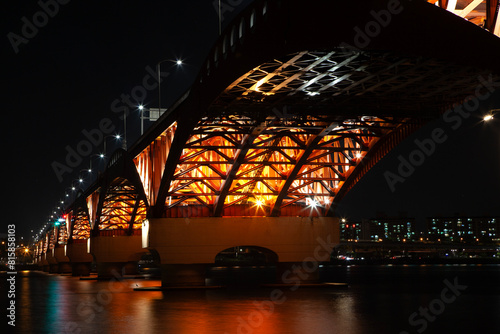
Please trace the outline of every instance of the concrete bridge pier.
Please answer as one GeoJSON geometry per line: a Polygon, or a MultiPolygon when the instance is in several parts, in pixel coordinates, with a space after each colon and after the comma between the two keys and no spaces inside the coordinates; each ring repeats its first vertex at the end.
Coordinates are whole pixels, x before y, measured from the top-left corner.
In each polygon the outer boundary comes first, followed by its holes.
{"type": "Polygon", "coordinates": [[[38,262],[40,269],[44,272],[49,272],[50,268],[49,262],[47,260],[47,253],[40,255],[39,262],[38,262]]]}
{"type": "Polygon", "coordinates": [[[162,273],[162,286],[183,285],[205,285],[206,272],[209,267],[215,263],[215,258],[221,251],[237,246],[251,246],[264,248],[276,254],[278,259],[277,267],[278,283],[286,283],[291,284],[317,282],[319,278],[319,262],[329,261],[331,252],[334,246],[339,243],[339,225],[338,218],[330,217],[232,217],[224,218],[208,217],[206,218],[185,218],[151,219],[143,222],[143,247],[149,249],[160,258],[162,273]]]}
{"type": "Polygon", "coordinates": [[[80,240],[76,239],[69,242],[66,246],[66,255],[70,260],[72,276],[89,276],[91,271],[91,265],[93,261],[92,255],[88,253],[88,241],[85,239],[80,240]]]}
{"type": "Polygon", "coordinates": [[[54,268],[56,273],[71,273],[72,271],[70,260],[66,255],[65,252],[65,245],[57,245],[53,250],[53,256],[57,262],[57,266],[58,267],[54,268]]]}
{"type": "Polygon", "coordinates": [[[54,249],[50,249],[52,250],[48,250],[45,256],[46,256],[46,265],[44,262],[44,268],[43,270],[50,273],[58,273],[59,267],[59,265],[55,256],[54,257],[55,252],[54,249]]]}
{"type": "Polygon", "coordinates": [[[93,256],[97,265],[97,273],[99,278],[111,278],[119,276],[138,274],[138,262],[143,254],[147,253],[147,250],[142,249],[140,235],[132,235],[130,236],[99,236],[91,237],[90,242],[90,252],[93,256]]]}

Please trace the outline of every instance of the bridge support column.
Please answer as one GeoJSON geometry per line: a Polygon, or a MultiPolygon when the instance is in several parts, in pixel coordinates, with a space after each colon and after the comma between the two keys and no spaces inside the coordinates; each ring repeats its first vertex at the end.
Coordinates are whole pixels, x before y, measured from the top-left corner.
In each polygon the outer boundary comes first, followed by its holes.
{"type": "Polygon", "coordinates": [[[55,269],[57,273],[71,273],[72,269],[71,267],[69,258],[66,255],[65,249],[65,245],[58,245],[57,247],[53,249],[53,255],[57,262],[57,268],[55,269]]]}
{"type": "Polygon", "coordinates": [[[281,278],[285,273],[285,279],[292,283],[300,279],[301,282],[314,282],[318,280],[318,262],[330,261],[330,255],[334,246],[339,243],[339,225],[338,218],[328,217],[236,217],[221,218],[212,217],[208,218],[181,218],[153,219],[145,221],[143,225],[143,247],[152,249],[159,257],[162,268],[162,285],[170,285],[186,283],[190,285],[204,285],[205,272],[208,266],[215,263],[215,259],[218,253],[229,248],[237,246],[252,246],[263,247],[276,253],[280,262],[277,267],[281,278]]]}
{"type": "Polygon", "coordinates": [[[134,274],[138,274],[138,262],[143,254],[147,252],[147,250],[142,249],[141,239],[141,235],[134,235],[130,236],[101,236],[91,237],[90,242],[90,252],[95,258],[97,265],[97,273],[99,278],[111,278],[119,276],[134,274]]]}
{"type": "Polygon", "coordinates": [[[66,254],[69,259],[71,264],[71,268],[72,276],[89,276],[91,269],[91,265],[93,258],[91,254],[89,254],[87,249],[88,247],[87,242],[89,241],[82,239],[77,239],[75,240],[71,240],[66,246],[66,254]]]}
{"type": "Polygon", "coordinates": [[[45,253],[46,254],[42,254],[40,257],[39,265],[41,270],[45,272],[49,272],[50,266],[48,261],[47,260],[47,254],[45,253]]]}
{"type": "Polygon", "coordinates": [[[89,262],[71,262],[71,270],[72,276],[89,276],[91,271],[91,263],[89,262]]]}
{"type": "Polygon", "coordinates": [[[44,266],[44,271],[46,271],[50,273],[58,273],[58,263],[54,255],[54,249],[50,250],[47,250],[46,257],[47,264],[45,265],[44,266]]]}

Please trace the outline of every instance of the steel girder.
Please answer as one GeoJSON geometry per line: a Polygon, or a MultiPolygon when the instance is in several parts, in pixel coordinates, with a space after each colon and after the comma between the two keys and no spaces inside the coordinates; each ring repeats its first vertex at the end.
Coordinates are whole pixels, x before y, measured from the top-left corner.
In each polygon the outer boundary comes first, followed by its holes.
{"type": "MultiPolygon", "coordinates": [[[[372,115],[385,116],[404,114],[422,118],[426,111],[441,111],[458,101],[463,100],[478,84],[478,76],[488,77],[491,71],[456,65],[445,60],[401,55],[390,52],[381,52],[354,50],[339,48],[333,51],[303,51],[264,63],[237,79],[224,90],[209,108],[212,114],[231,114],[233,110],[250,115],[260,112],[263,108],[274,109],[275,115],[330,113],[342,115],[363,114],[368,113],[372,115]]],[[[500,77],[496,75],[492,80],[497,81],[500,77]]]]}
{"type": "Polygon", "coordinates": [[[91,229],[90,218],[87,205],[87,202],[86,202],[81,205],[70,212],[70,223],[71,221],[70,230],[70,240],[85,240],[89,238],[91,229]]]}
{"type": "Polygon", "coordinates": [[[104,195],[99,216],[98,227],[99,231],[106,230],[126,230],[130,232],[135,229],[140,229],[142,225],[142,221],[146,218],[146,200],[140,196],[140,189],[137,189],[130,181],[118,177],[108,186],[104,195]]]}
{"type": "Polygon", "coordinates": [[[83,194],[66,210],[70,213],[71,229],[70,234],[71,240],[86,239],[91,235],[107,234],[102,231],[117,231],[123,234],[133,234],[133,230],[141,229],[142,221],[146,218],[147,210],[149,206],[142,183],[132,160],[125,150],[117,150],[110,159],[105,173],[101,175],[91,188],[89,193],[83,194]]]}
{"type": "Polygon", "coordinates": [[[493,82],[498,81],[499,67],[493,55],[484,51],[499,45],[495,37],[432,6],[419,2],[405,3],[405,11],[392,17],[392,23],[363,50],[341,47],[344,42],[353,43],[357,28],[362,28],[373,19],[370,13],[387,5],[383,0],[358,3],[315,1],[306,7],[300,1],[272,2],[258,0],[238,16],[216,42],[192,87],[130,150],[137,168],[134,175],[107,171],[89,213],[96,232],[101,221],[100,215],[113,209],[112,203],[121,203],[128,208],[127,215],[143,204],[155,206],[155,216],[163,218],[168,210],[200,207],[202,215],[227,215],[230,209],[239,206],[254,207],[252,214],[278,215],[292,207],[314,206],[323,214],[330,214],[335,203],[386,153],[420,124],[419,118],[433,116],[474,94],[480,77],[493,82]],[[353,16],[337,15],[332,18],[334,12],[352,12],[353,16]],[[429,18],[425,27],[417,27],[424,17],[429,18]],[[255,208],[258,201],[263,208],[255,208]]]}
{"type": "Polygon", "coordinates": [[[214,216],[229,215],[227,209],[232,206],[243,205],[250,207],[260,206],[260,215],[280,215],[281,209],[292,204],[312,207],[320,214],[325,214],[345,181],[370,149],[380,138],[389,133],[407,120],[366,116],[350,118],[328,115],[304,116],[282,118],[272,115],[262,118],[261,112],[257,119],[242,115],[203,117],[193,129],[182,146],[182,152],[173,164],[175,168],[165,198],[165,210],[186,206],[201,206],[207,209],[203,212],[214,216]]]}
{"type": "Polygon", "coordinates": [[[434,4],[457,15],[478,26],[487,30],[500,37],[499,2],[498,0],[428,0],[427,2],[434,4]]]}
{"type": "Polygon", "coordinates": [[[165,206],[158,215],[170,216],[169,211],[178,210],[173,216],[188,216],[194,213],[181,209],[187,206],[203,208],[196,214],[214,216],[241,215],[280,215],[286,206],[294,206],[295,210],[288,210],[286,214],[299,215],[332,215],[332,208],[371,166],[411,132],[423,124],[419,119],[428,116],[424,111],[431,110],[433,114],[450,106],[452,101],[461,100],[477,87],[477,69],[458,66],[434,59],[396,55],[389,52],[366,52],[339,48],[333,51],[302,51],[260,65],[232,82],[214,101],[198,121],[194,118],[173,123],[145,150],[135,157],[135,163],[146,189],[159,189],[149,197],[158,199],[157,207],[165,206]],[[393,132],[397,133],[387,145],[377,145],[377,141],[393,132]],[[397,113],[419,115],[411,121],[407,116],[396,117],[397,113]],[[239,205],[241,210],[227,210],[239,205]],[[160,170],[164,171],[159,186],[160,170]],[[354,172],[360,164],[360,172],[354,172]]]}
{"type": "Polygon", "coordinates": [[[103,235],[104,231],[113,231],[128,235],[133,234],[134,230],[139,230],[142,226],[142,222],[146,217],[148,204],[144,189],[139,176],[131,158],[125,150],[117,150],[109,160],[106,172],[100,180],[101,187],[97,190],[100,194],[93,199],[97,201],[95,212],[95,220],[92,229],[94,235],[103,235]]]}

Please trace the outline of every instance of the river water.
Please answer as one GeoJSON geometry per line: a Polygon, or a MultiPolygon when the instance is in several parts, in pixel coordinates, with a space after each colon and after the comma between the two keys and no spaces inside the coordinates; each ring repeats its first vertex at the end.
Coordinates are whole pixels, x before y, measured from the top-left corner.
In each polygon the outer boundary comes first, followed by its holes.
{"type": "MultiPolygon", "coordinates": [[[[500,333],[500,265],[366,265],[323,267],[322,276],[324,280],[349,283],[349,288],[313,288],[304,286],[259,288],[255,287],[231,287],[216,290],[164,291],[134,291],[134,288],[159,286],[161,281],[152,279],[133,279],[105,281],[85,280],[69,276],[48,274],[40,272],[18,272],[16,279],[16,327],[7,325],[8,318],[3,317],[4,333],[193,333],[197,334],[220,333],[262,333],[266,334],[291,333],[500,333]]],[[[1,276],[1,292],[4,302],[7,295],[7,276],[4,272],[1,276]]]]}

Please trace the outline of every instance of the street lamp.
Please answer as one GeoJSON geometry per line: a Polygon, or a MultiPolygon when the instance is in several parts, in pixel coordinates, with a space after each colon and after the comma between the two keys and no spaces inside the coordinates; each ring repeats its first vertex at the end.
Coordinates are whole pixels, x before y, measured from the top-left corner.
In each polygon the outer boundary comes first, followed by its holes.
{"type": "MultiPolygon", "coordinates": [[[[159,113],[161,113],[161,71],[160,73],[161,66],[160,66],[163,62],[167,62],[168,61],[173,62],[173,60],[167,59],[166,59],[157,63],[157,71],[158,79],[157,77],[158,83],[158,105],[159,113]]],[[[179,59],[178,58],[175,62],[175,63],[177,66],[181,66],[183,63],[183,61],[179,59]]]]}
{"type": "Polygon", "coordinates": [[[116,139],[116,140],[120,140],[121,138],[122,137],[118,134],[114,135],[110,135],[106,136],[103,138],[104,148],[104,153],[99,156],[102,158],[104,158],[106,155],[107,154],[106,149],[106,143],[107,143],[106,139],[110,137],[112,137],[116,139]]]}
{"type": "Polygon", "coordinates": [[[104,153],[99,153],[101,154],[94,154],[89,157],[89,168],[87,170],[89,175],[90,183],[92,183],[93,179],[92,174],[93,170],[92,163],[92,158],[97,156],[98,157],[102,160],[103,160],[105,156],[104,153]]]}
{"type": "Polygon", "coordinates": [[[490,110],[488,114],[487,114],[483,117],[483,121],[487,122],[493,120],[494,118],[495,111],[500,111],[500,109],[494,109],[490,110]]]}
{"type": "MultiPolygon", "coordinates": [[[[159,108],[146,108],[142,105],[139,105],[138,108],[140,112],[141,126],[141,131],[140,133],[142,137],[144,130],[144,120],[155,121],[162,115],[161,109],[159,108]],[[148,117],[144,116],[144,111],[147,111],[145,110],[149,111],[149,115],[148,117]]],[[[166,109],[162,110],[166,112],[166,109]]]]}
{"type": "Polygon", "coordinates": [[[143,105],[141,105],[143,104],[139,105],[138,109],[140,110],[141,127],[141,136],[143,135],[144,115],[144,109],[145,109],[143,105]]]}
{"type": "Polygon", "coordinates": [[[71,189],[71,192],[73,192],[77,189],[73,186],[69,187],[68,187],[65,189],[65,197],[69,199],[70,200],[71,200],[70,195],[70,193],[66,191],[66,190],[71,189]]]}

